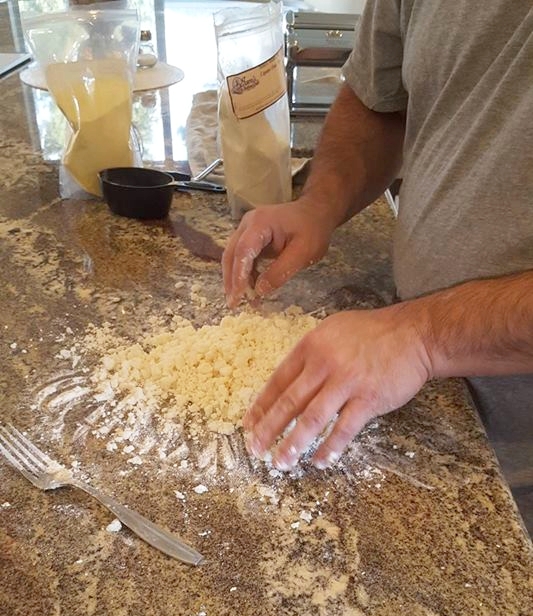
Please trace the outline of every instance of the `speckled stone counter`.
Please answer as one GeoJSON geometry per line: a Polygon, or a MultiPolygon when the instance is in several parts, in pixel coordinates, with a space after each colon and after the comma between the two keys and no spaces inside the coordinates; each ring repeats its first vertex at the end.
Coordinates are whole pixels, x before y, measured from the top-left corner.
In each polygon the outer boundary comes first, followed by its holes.
{"type": "MultiPolygon", "coordinates": [[[[406,407],[369,425],[335,468],[322,473],[306,464],[284,476],[245,455],[241,434],[195,436],[187,433],[187,464],[172,463],[156,425],[138,430],[131,446],[140,457],[134,465],[126,453],[106,447],[106,437],[94,430],[99,408],[88,379],[93,354],[78,354],[89,324],[109,327],[134,341],[177,313],[199,325],[216,322],[226,313],[218,257],[233,226],[224,197],[206,193],[176,194],[168,220],[143,223],[113,216],[101,200],[63,200],[59,197],[57,163],[44,161],[31,92],[15,75],[0,83],[0,311],[2,318],[0,341],[0,420],[17,425],[49,453],[101,489],[184,538],[206,557],[201,567],[191,567],[167,557],[141,541],[126,528],[113,532],[113,515],[84,493],[70,488],[42,493],[0,460],[0,614],[7,616],[95,615],[192,616],[255,615],[327,616],[528,616],[533,614],[533,551],[483,432],[459,381],[432,382],[406,407]]],[[[393,219],[382,200],[338,231],[327,257],[294,280],[267,305],[271,311],[296,303],[308,311],[379,306],[394,300],[389,251],[393,219]]],[[[314,141],[319,125],[303,122],[294,128],[295,148],[304,153],[314,141]]]]}

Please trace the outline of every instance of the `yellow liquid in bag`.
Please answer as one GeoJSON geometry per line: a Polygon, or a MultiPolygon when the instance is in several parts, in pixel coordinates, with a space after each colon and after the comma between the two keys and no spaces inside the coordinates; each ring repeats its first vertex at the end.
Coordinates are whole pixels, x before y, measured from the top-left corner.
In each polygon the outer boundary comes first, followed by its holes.
{"type": "Polygon", "coordinates": [[[47,67],[45,72],[48,89],[71,126],[73,133],[63,158],[63,164],[75,181],[87,192],[101,196],[101,190],[98,178],[98,172],[105,168],[123,166],[134,166],[134,156],[130,142],[132,111],[131,80],[126,63],[122,60],[106,59],[52,64],[47,67]]]}

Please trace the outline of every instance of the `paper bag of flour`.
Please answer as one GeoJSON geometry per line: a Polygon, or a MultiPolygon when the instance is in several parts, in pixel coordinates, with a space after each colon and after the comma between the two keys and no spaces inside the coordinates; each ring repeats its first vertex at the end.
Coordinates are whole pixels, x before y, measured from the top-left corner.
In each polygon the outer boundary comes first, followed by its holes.
{"type": "Polygon", "coordinates": [[[265,4],[224,9],[214,14],[219,80],[218,125],[220,146],[223,159],[228,201],[234,218],[240,218],[245,211],[259,204],[270,204],[290,201],[292,194],[290,159],[290,121],[286,85],[283,44],[282,9],[280,1],[265,4]]]}

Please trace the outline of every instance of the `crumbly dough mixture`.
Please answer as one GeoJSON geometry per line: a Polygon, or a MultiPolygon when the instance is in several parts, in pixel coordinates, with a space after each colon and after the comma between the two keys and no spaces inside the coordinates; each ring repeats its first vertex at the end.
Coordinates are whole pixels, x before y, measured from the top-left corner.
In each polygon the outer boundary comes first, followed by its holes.
{"type": "Polygon", "coordinates": [[[295,306],[283,312],[265,315],[249,311],[224,317],[219,324],[196,328],[186,319],[175,317],[170,329],[149,335],[134,344],[119,346],[103,356],[100,367],[93,373],[93,382],[102,400],[121,399],[128,398],[129,404],[165,408],[165,417],[175,416],[179,420],[193,417],[214,432],[230,434],[240,425],[243,413],[279,363],[302,336],[316,326],[318,320],[295,306]]]}

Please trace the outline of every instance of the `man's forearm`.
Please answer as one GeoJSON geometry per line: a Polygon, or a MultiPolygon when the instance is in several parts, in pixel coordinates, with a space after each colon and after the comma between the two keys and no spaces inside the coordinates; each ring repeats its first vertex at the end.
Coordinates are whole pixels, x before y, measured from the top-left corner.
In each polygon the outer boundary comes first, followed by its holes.
{"type": "Polygon", "coordinates": [[[404,134],[404,119],[401,113],[380,113],[370,110],[358,99],[349,86],[343,85],[327,117],[312,161],[310,174],[302,193],[322,205],[335,220],[336,225],[341,224],[378,198],[397,176],[401,166],[401,157],[404,134]]]}
{"type": "Polygon", "coordinates": [[[484,376],[526,373],[533,373],[533,270],[522,273],[491,279],[473,281],[405,303],[404,309],[409,319],[416,321],[427,351],[432,376],[440,377],[461,376],[484,376]]]}

